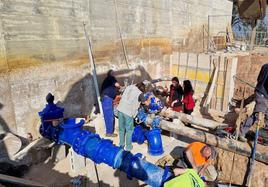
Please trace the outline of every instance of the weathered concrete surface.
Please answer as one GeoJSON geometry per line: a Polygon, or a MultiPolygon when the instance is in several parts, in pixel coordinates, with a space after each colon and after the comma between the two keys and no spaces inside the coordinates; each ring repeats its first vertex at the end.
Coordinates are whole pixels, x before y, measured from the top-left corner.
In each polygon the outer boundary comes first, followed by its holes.
{"type": "MultiPolygon", "coordinates": [[[[94,54],[97,65],[97,71],[100,75],[99,80],[103,78],[102,73],[111,68],[122,70],[126,67],[116,25],[114,5],[113,0],[67,0],[63,1],[55,0],[5,0],[0,2],[0,103],[4,106],[0,109],[1,125],[7,127],[11,130],[25,136],[27,132],[36,132],[36,126],[38,122],[37,112],[43,107],[45,95],[49,92],[55,94],[56,100],[60,100],[65,107],[67,116],[73,115],[78,116],[90,114],[95,99],[95,95],[87,61],[87,47],[83,31],[82,23],[84,20],[93,43],[94,54]]],[[[182,43],[190,45],[190,41],[195,42],[194,35],[203,25],[207,25],[207,16],[214,14],[231,14],[232,8],[232,2],[225,0],[191,0],[187,1],[181,0],[174,1],[168,0],[139,0],[135,1],[123,0],[117,0],[119,21],[122,31],[122,35],[125,40],[128,57],[131,67],[143,66],[144,68],[136,71],[137,81],[146,78],[157,78],[169,72],[169,65],[166,60],[166,56],[172,53],[174,44],[182,43]]],[[[119,74],[122,79],[132,74],[127,71],[120,71],[119,74]]],[[[217,30],[225,30],[225,20],[216,24],[223,27],[217,30]]]]}

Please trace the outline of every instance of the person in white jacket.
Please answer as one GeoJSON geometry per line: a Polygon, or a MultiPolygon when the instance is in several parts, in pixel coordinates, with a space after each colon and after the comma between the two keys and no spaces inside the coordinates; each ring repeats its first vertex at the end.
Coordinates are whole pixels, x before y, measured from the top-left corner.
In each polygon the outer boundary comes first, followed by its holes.
{"type": "Polygon", "coordinates": [[[124,92],[117,108],[118,112],[119,128],[119,136],[120,140],[119,145],[124,148],[126,149],[124,150],[130,151],[132,148],[132,135],[134,128],[134,119],[138,112],[141,103],[146,104],[144,105],[149,105],[151,97],[146,100],[143,93],[145,92],[145,85],[142,83],[137,83],[139,84],[127,86],[124,92]]]}

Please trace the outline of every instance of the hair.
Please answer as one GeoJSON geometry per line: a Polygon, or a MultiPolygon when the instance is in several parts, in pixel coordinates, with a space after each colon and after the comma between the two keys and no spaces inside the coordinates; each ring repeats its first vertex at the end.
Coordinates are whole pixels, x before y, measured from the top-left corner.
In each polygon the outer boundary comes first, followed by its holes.
{"type": "Polygon", "coordinates": [[[173,77],[172,80],[173,81],[177,82],[178,84],[179,82],[179,81],[178,77],[173,77]]]}
{"type": "Polygon", "coordinates": [[[141,92],[145,92],[145,84],[142,82],[138,83],[137,82],[136,86],[141,92]]]}
{"type": "Polygon", "coordinates": [[[46,97],[46,100],[48,104],[52,104],[54,101],[54,96],[50,93],[48,93],[46,97]]]}
{"type": "Polygon", "coordinates": [[[201,150],[201,152],[203,152],[205,148],[209,148],[211,150],[211,154],[209,158],[209,159],[213,159],[212,160],[216,158],[217,156],[217,151],[214,146],[208,145],[204,146],[201,150]]]}
{"type": "Polygon", "coordinates": [[[107,72],[107,76],[111,76],[114,71],[111,69],[107,72]]]}
{"type": "Polygon", "coordinates": [[[194,92],[192,85],[190,81],[191,80],[185,80],[183,81],[184,93],[187,94],[191,92],[194,92]]]}

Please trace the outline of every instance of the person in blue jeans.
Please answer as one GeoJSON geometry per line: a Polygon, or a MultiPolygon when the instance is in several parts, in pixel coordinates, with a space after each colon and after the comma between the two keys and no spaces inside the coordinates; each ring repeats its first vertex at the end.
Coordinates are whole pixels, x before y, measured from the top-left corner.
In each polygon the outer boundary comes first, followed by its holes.
{"type": "Polygon", "coordinates": [[[132,135],[134,128],[134,119],[137,114],[139,108],[141,103],[146,105],[148,106],[150,102],[151,97],[150,97],[146,100],[143,93],[145,92],[145,85],[142,83],[137,83],[139,84],[127,86],[122,96],[118,106],[117,108],[118,112],[119,128],[119,136],[120,140],[119,144],[120,146],[125,148],[125,150],[130,151],[132,148],[132,135]]]}
{"type": "Polygon", "coordinates": [[[101,99],[104,116],[105,123],[106,129],[106,137],[116,137],[117,135],[118,134],[114,134],[114,121],[113,104],[113,100],[116,96],[117,90],[117,88],[120,88],[120,85],[116,79],[114,75],[114,71],[113,70],[109,70],[107,74],[107,76],[104,80],[101,87],[101,99]]]}

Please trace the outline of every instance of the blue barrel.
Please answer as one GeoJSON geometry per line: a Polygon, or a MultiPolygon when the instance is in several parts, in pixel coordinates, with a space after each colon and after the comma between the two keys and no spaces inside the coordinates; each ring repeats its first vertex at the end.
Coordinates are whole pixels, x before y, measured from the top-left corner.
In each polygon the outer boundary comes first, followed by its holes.
{"type": "Polygon", "coordinates": [[[158,156],[164,153],[163,147],[162,144],[161,134],[161,130],[157,128],[158,129],[154,129],[147,132],[146,135],[148,142],[148,153],[153,156],[158,156]]]}
{"type": "Polygon", "coordinates": [[[145,132],[143,128],[141,127],[143,126],[137,125],[134,129],[132,136],[132,142],[137,142],[139,144],[143,144],[145,140],[145,132]]]}

